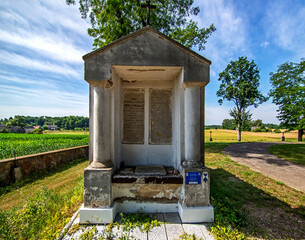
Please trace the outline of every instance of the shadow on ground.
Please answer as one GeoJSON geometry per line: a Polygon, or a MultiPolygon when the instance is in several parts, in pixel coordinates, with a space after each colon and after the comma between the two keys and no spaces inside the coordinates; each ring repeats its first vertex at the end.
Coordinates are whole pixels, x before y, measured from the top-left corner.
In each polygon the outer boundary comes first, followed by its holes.
{"type": "Polygon", "coordinates": [[[215,209],[215,218],[225,224],[229,224],[237,228],[244,233],[259,238],[267,239],[272,238],[281,239],[285,238],[294,239],[305,239],[305,207],[292,208],[287,204],[259,189],[228,172],[223,169],[220,168],[211,170],[211,195],[215,209]]]}

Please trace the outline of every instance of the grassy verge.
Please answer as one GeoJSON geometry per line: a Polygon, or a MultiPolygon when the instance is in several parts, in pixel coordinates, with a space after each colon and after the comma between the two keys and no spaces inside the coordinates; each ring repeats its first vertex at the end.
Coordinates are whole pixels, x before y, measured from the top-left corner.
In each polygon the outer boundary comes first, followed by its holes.
{"type": "Polygon", "coordinates": [[[265,176],[233,161],[221,152],[229,143],[206,143],[206,165],[211,168],[211,191],[212,203],[215,208],[215,224],[210,228],[217,239],[243,239],[247,238],[282,239],[301,239],[305,238],[305,193],[293,189],[283,184],[265,176]]]}
{"type": "Polygon", "coordinates": [[[0,198],[0,239],[54,239],[59,236],[60,232],[74,212],[78,209],[83,199],[83,170],[88,164],[87,160],[86,162],[77,162],[55,172],[40,177],[38,180],[32,181],[18,188],[11,186],[10,192],[3,194],[0,198]]]}
{"type": "Polygon", "coordinates": [[[300,164],[305,165],[305,144],[281,144],[279,145],[274,145],[269,147],[269,152],[277,156],[286,160],[300,164]]]}
{"type": "Polygon", "coordinates": [[[0,200],[0,210],[8,210],[13,207],[24,204],[26,199],[34,195],[38,190],[42,190],[45,185],[48,189],[52,188],[56,193],[63,192],[70,190],[78,184],[79,178],[83,176],[83,170],[88,164],[88,160],[75,160],[69,164],[61,167],[51,172],[38,175],[34,175],[24,180],[20,183],[15,183],[9,186],[0,189],[1,193],[0,200]]]}

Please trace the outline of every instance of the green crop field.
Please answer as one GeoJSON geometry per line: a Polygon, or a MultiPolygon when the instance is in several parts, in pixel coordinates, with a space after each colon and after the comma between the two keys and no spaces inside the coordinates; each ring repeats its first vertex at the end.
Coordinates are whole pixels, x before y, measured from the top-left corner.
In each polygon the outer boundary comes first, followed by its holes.
{"type": "Polygon", "coordinates": [[[12,158],[15,156],[21,156],[38,153],[61,149],[89,144],[89,135],[58,134],[18,134],[0,133],[0,159],[12,158]]]}

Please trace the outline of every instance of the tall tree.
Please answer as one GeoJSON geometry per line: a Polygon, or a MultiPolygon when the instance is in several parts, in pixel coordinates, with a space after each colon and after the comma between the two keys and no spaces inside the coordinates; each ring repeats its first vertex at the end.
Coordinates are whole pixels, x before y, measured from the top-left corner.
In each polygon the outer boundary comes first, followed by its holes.
{"type": "Polygon", "coordinates": [[[298,129],[298,141],[302,141],[303,136],[305,128],[305,59],[301,59],[300,63],[287,62],[280,65],[275,73],[271,72],[270,75],[270,83],[273,85],[269,93],[272,98],[274,103],[279,106],[278,113],[279,111],[278,118],[281,122],[282,125],[290,129],[298,129]]]}
{"type": "MultiPolygon", "coordinates": [[[[89,16],[92,27],[88,29],[88,34],[92,37],[94,37],[94,47],[101,47],[121,37],[137,30],[147,25],[146,9],[140,7],[144,0],[79,0],[80,8],[79,8],[82,18],[86,18],[89,16]]],[[[199,7],[192,7],[194,0],[153,0],[152,4],[156,5],[156,10],[150,11],[150,23],[152,27],[160,31],[179,42],[188,48],[197,46],[199,50],[204,49],[204,45],[211,33],[215,31],[216,29],[213,24],[206,28],[199,28],[197,22],[188,19],[192,15],[197,16],[200,10],[199,7]]],[[[75,4],[77,0],[66,0],[66,4],[75,4]]]]}
{"type": "Polygon", "coordinates": [[[257,66],[252,59],[251,63],[246,57],[239,57],[238,61],[231,61],[227,66],[225,70],[219,74],[219,81],[221,81],[220,87],[216,94],[222,99],[217,100],[221,106],[224,100],[232,101],[236,107],[230,111],[230,115],[233,116],[237,124],[238,137],[238,141],[241,141],[241,137],[242,123],[247,121],[252,118],[250,112],[245,110],[250,106],[256,107],[260,104],[268,100],[268,98],[263,96],[258,90],[260,77],[259,70],[257,66]]]}

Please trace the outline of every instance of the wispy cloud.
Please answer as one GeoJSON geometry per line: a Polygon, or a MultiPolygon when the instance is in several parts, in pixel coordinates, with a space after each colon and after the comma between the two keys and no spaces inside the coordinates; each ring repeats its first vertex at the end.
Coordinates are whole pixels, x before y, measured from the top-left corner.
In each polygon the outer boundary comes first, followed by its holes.
{"type": "Polygon", "coordinates": [[[1,95],[0,99],[7,99],[7,102],[14,102],[13,98],[17,97],[21,99],[25,99],[26,100],[22,103],[26,105],[30,102],[33,103],[38,102],[41,104],[46,104],[50,105],[51,102],[55,107],[59,103],[66,107],[77,106],[88,106],[88,100],[87,96],[81,94],[66,92],[68,91],[60,91],[53,88],[49,88],[47,89],[43,87],[41,88],[32,89],[20,87],[15,86],[7,84],[0,84],[0,89],[1,95]],[[15,97],[9,93],[16,94],[15,97]]]}
{"type": "Polygon", "coordinates": [[[38,34],[29,32],[21,29],[17,29],[13,32],[6,31],[0,29],[0,40],[9,44],[13,44],[28,48],[53,59],[60,61],[75,63],[82,63],[83,61],[81,57],[86,53],[86,50],[76,49],[71,43],[63,42],[61,38],[51,33],[45,34],[47,33],[40,33],[38,34]]]}
{"type": "Polygon", "coordinates": [[[246,22],[241,15],[237,14],[231,1],[219,0],[212,1],[196,1],[195,4],[199,5],[201,11],[198,17],[202,20],[198,21],[201,27],[208,26],[213,23],[217,29],[211,36],[208,40],[206,47],[206,51],[202,53],[209,58],[217,64],[218,68],[220,68],[225,64],[233,57],[237,54],[243,54],[249,51],[246,44],[247,38],[247,29],[246,22]]]}
{"type": "Polygon", "coordinates": [[[50,62],[41,60],[36,60],[29,58],[23,56],[18,54],[12,53],[10,53],[6,51],[0,50],[0,63],[24,68],[31,70],[36,70],[49,72],[61,74],[66,76],[79,77],[80,77],[80,73],[76,71],[67,65],[60,65],[54,64],[50,62]]]}
{"type": "Polygon", "coordinates": [[[269,2],[264,19],[264,29],[266,34],[273,43],[283,49],[295,52],[298,58],[304,57],[305,53],[305,47],[304,49],[305,41],[305,20],[305,6],[303,1],[297,1],[285,1],[269,2]]]}

